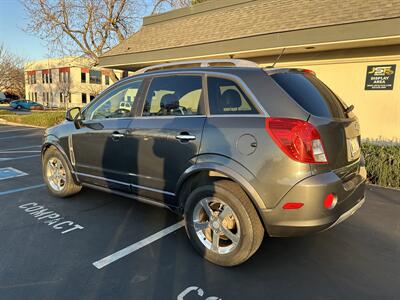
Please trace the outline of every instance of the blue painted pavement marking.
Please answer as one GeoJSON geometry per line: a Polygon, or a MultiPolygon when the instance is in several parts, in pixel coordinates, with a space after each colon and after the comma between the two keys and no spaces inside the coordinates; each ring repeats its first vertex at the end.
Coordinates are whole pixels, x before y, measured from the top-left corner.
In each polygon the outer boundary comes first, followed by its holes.
{"type": "Polygon", "coordinates": [[[21,171],[11,167],[8,167],[4,168],[0,168],[0,180],[8,179],[12,178],[17,177],[28,175],[27,173],[21,171]]]}

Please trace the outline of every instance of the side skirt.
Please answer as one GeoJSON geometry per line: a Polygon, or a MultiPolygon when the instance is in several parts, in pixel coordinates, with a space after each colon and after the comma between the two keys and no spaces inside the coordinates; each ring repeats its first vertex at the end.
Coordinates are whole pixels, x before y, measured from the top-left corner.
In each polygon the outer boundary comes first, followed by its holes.
{"type": "Polygon", "coordinates": [[[180,215],[178,207],[173,206],[171,205],[167,205],[151,199],[133,194],[125,193],[120,191],[114,190],[108,188],[95,185],[86,183],[82,183],[83,186],[93,189],[117,195],[136,200],[143,203],[155,206],[162,208],[165,208],[176,214],[180,215]]]}

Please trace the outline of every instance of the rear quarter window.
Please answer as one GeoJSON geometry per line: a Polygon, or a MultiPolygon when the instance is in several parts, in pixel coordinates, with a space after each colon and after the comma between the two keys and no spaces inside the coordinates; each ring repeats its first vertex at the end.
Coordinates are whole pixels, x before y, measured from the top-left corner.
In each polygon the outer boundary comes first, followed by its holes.
{"type": "Polygon", "coordinates": [[[278,73],[271,75],[271,76],[278,85],[290,95],[292,99],[296,101],[301,107],[311,114],[319,117],[334,118],[346,118],[344,111],[344,107],[338,97],[321,81],[316,76],[307,73],[293,72],[288,72],[284,73],[278,73]]]}
{"type": "Polygon", "coordinates": [[[215,115],[236,114],[258,114],[258,112],[253,105],[246,95],[236,83],[228,79],[221,78],[215,77],[208,77],[207,81],[208,87],[208,96],[210,109],[210,113],[215,115]]]}

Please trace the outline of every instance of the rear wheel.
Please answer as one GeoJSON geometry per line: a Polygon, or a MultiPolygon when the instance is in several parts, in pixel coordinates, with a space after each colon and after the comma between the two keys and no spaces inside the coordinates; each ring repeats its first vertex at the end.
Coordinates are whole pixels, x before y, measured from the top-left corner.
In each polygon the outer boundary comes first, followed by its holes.
{"type": "Polygon", "coordinates": [[[47,186],[49,191],[54,195],[60,197],[67,197],[73,195],[77,193],[81,190],[81,186],[76,184],[73,179],[71,171],[67,163],[64,158],[58,150],[51,146],[44,154],[43,159],[43,163],[42,167],[44,180],[47,186]]]}
{"type": "Polygon", "coordinates": [[[205,258],[211,262],[223,266],[232,266],[237,265],[245,261],[254,254],[259,247],[263,239],[264,230],[256,211],[247,195],[243,191],[240,186],[233,182],[228,180],[220,180],[215,182],[198,187],[190,194],[186,203],[185,208],[186,231],[195,249],[205,258]]]}

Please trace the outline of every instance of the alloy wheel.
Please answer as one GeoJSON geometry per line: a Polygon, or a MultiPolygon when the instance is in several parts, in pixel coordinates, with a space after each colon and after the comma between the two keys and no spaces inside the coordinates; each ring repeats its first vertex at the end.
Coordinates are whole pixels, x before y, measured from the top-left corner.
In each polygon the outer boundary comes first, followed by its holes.
{"type": "Polygon", "coordinates": [[[60,191],[63,190],[66,184],[66,171],[61,161],[57,158],[54,157],[49,159],[47,163],[46,174],[47,179],[52,189],[56,191],[60,191]]]}
{"type": "Polygon", "coordinates": [[[193,215],[193,226],[198,238],[207,249],[219,254],[227,254],[232,252],[238,246],[241,237],[240,232],[240,225],[237,217],[232,208],[220,199],[213,197],[204,198],[198,202],[194,208],[193,215]]]}

